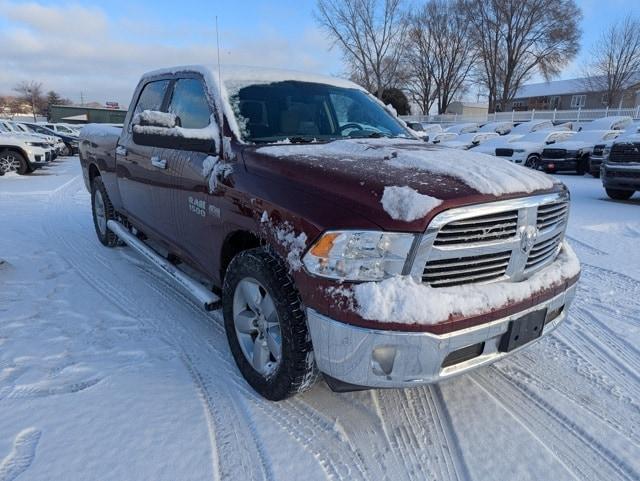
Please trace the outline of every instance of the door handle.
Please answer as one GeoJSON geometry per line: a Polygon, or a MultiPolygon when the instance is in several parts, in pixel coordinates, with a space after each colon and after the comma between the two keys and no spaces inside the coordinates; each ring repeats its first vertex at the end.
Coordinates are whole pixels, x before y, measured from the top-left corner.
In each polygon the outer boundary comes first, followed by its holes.
{"type": "Polygon", "coordinates": [[[161,159],[158,157],[151,157],[151,162],[153,166],[162,169],[166,169],[167,165],[167,161],[165,159],[161,159]]]}

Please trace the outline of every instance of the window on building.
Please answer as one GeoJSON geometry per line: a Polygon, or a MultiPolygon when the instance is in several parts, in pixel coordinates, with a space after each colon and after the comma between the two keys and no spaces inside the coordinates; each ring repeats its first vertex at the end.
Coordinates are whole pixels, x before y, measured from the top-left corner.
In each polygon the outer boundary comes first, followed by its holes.
{"type": "Polygon", "coordinates": [[[580,95],[573,95],[571,101],[571,107],[574,108],[582,108],[585,106],[586,102],[586,96],[587,95],[584,94],[580,95]]]}
{"type": "Polygon", "coordinates": [[[602,105],[607,106],[609,103],[608,92],[604,92],[601,97],[601,101],[602,105]]]}
{"type": "Polygon", "coordinates": [[[561,97],[559,96],[553,96],[549,97],[549,108],[552,109],[559,109],[560,107],[561,97]]]}

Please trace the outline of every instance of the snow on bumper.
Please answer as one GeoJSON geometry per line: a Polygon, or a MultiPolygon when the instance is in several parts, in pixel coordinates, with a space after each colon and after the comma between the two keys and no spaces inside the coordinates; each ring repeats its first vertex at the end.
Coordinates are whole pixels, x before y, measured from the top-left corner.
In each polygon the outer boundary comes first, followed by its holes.
{"type": "MultiPolygon", "coordinates": [[[[530,313],[545,310],[546,318],[542,335],[538,339],[549,334],[564,320],[575,294],[577,284],[573,283],[565,290],[548,299],[513,314],[485,323],[443,334],[372,329],[352,325],[337,321],[321,314],[312,309],[308,309],[308,321],[314,348],[314,356],[320,370],[331,377],[353,385],[371,387],[405,387],[436,382],[463,373],[480,366],[494,362],[520,349],[504,352],[500,350],[501,341],[509,329],[510,323],[530,313]],[[469,356],[466,350],[471,349],[474,355],[469,356]]],[[[511,303],[526,295],[535,296],[539,286],[545,283],[547,287],[579,276],[579,264],[573,251],[566,245],[556,261],[529,279],[515,284],[520,285],[520,295],[511,295],[511,303]]],[[[477,300],[484,299],[484,304],[481,309],[468,309],[469,316],[504,304],[491,304],[487,296],[479,296],[477,300]]],[[[430,302],[439,304],[443,301],[436,296],[431,297],[430,302]]],[[[502,283],[494,283],[476,288],[488,289],[502,283]]],[[[460,294],[458,305],[462,303],[464,298],[477,298],[460,294]]],[[[424,305],[422,299],[413,299],[417,304],[424,305]]]]}

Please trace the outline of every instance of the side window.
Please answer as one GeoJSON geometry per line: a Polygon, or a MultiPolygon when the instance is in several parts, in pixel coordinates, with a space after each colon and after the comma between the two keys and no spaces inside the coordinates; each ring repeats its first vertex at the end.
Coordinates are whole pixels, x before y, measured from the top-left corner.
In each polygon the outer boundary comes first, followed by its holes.
{"type": "Polygon", "coordinates": [[[138,102],[134,111],[134,115],[146,110],[160,110],[165,93],[170,81],[168,80],[161,80],[152,82],[145,85],[139,97],[138,102]]]}
{"type": "Polygon", "coordinates": [[[197,79],[178,79],[174,85],[172,96],[169,105],[169,112],[175,114],[179,120],[180,126],[184,128],[197,129],[207,127],[210,123],[211,112],[209,106],[202,82],[197,79]]]}

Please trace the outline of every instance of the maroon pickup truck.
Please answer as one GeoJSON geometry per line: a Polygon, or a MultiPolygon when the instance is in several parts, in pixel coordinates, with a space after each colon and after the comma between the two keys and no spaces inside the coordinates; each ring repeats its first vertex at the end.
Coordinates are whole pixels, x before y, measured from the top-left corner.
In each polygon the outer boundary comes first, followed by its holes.
{"type": "Polygon", "coordinates": [[[190,292],[207,310],[221,306],[231,352],[243,376],[260,394],[275,401],[310,388],[320,372],[334,391],[410,386],[436,382],[503,358],[554,330],[565,319],[581,269],[575,255],[563,238],[570,209],[567,188],[545,175],[494,157],[433,146],[421,140],[374,97],[349,81],[294,72],[228,67],[219,72],[196,66],[160,70],[144,75],[136,89],[122,130],[91,125],[82,130],[79,151],[86,185],[92,195],[92,210],[97,237],[107,247],[128,243],[190,292]]]}

